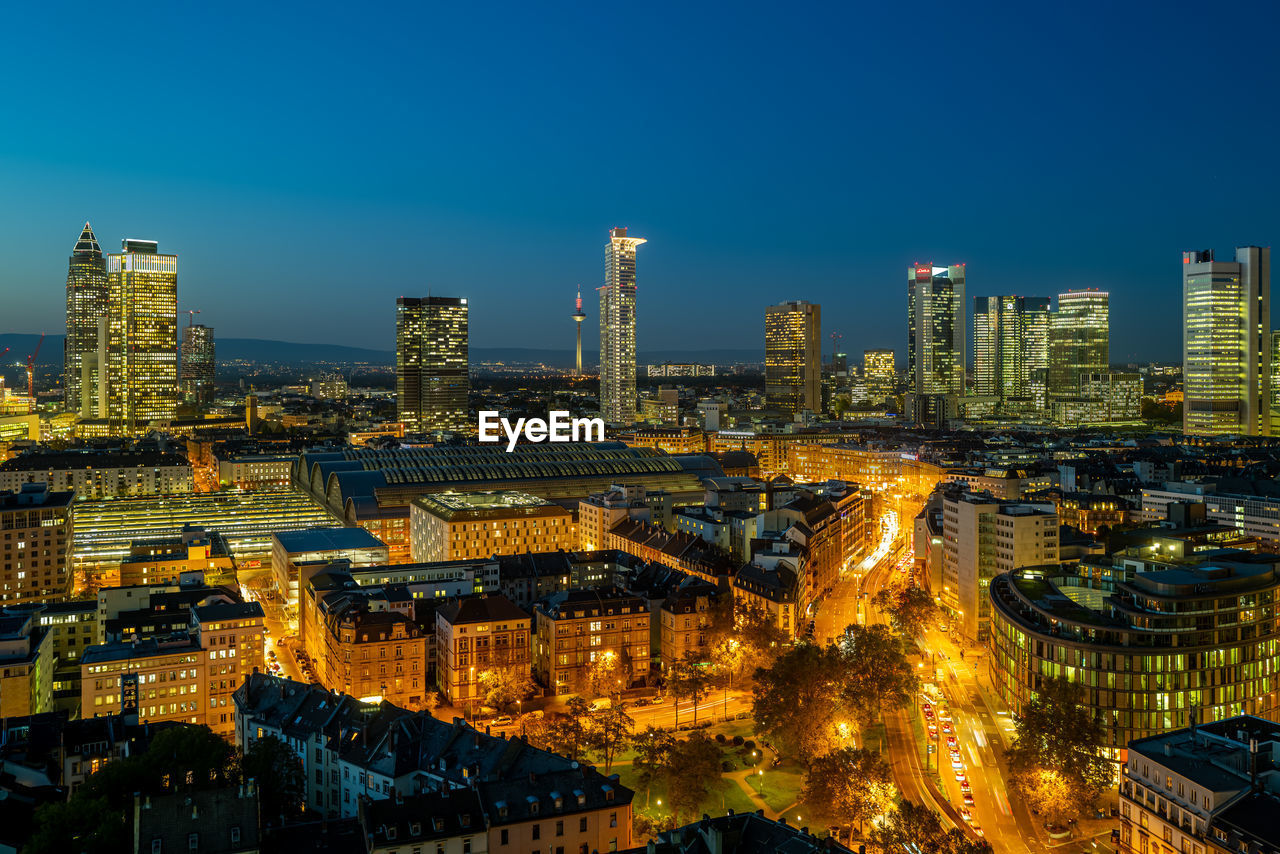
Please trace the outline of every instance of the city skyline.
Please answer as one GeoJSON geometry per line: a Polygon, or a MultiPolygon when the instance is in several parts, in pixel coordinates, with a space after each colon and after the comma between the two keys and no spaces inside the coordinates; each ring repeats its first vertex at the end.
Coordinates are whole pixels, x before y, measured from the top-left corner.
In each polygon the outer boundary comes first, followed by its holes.
{"type": "MultiPolygon", "coordinates": [[[[680,34],[720,31],[724,23],[690,10],[675,30],[651,11],[618,30],[611,11],[584,14],[579,32],[561,31],[527,12],[504,18],[476,57],[465,39],[430,52],[405,44],[326,73],[283,112],[271,95],[314,51],[307,42],[267,43],[276,12],[250,35],[208,26],[190,49],[196,62],[218,56],[242,37],[253,60],[212,80],[198,79],[168,44],[146,45],[137,59],[102,70],[85,65],[102,13],[87,13],[84,30],[70,35],[37,11],[26,40],[8,57],[43,82],[15,96],[27,123],[0,148],[5,196],[25,202],[0,214],[0,230],[25,250],[7,269],[4,331],[58,331],[62,318],[49,292],[63,279],[66,231],[90,218],[102,240],[145,233],[184,257],[183,310],[199,308],[223,336],[318,342],[341,335],[354,345],[384,349],[391,329],[378,300],[430,291],[469,294],[479,346],[562,347],[570,322],[549,295],[596,279],[595,234],[624,222],[655,242],[645,264],[650,298],[639,300],[640,351],[698,338],[709,347],[733,347],[764,306],[795,297],[819,303],[848,350],[889,347],[906,352],[901,329],[880,321],[895,314],[901,263],[933,257],[967,262],[973,294],[1027,294],[1027,271],[1036,270],[1038,294],[1092,286],[1112,293],[1116,327],[1132,330],[1113,350],[1116,360],[1177,360],[1179,252],[1201,246],[1272,245],[1280,215],[1263,201],[1280,188],[1266,144],[1277,120],[1263,110],[1258,132],[1229,142],[1208,127],[1184,125],[1186,104],[1211,103],[1275,77],[1274,58],[1212,42],[1200,68],[1183,68],[1180,18],[1100,6],[1002,21],[996,29],[943,6],[928,11],[934,26],[968,45],[942,81],[927,66],[903,71],[895,50],[874,40],[862,51],[822,50],[835,35],[814,34],[745,13],[715,45],[680,34]],[[168,110],[166,124],[144,139],[102,122],[90,147],[68,129],[81,120],[61,109],[89,76],[99,91],[128,90],[146,67],[172,70],[150,83],[168,110]],[[605,102],[626,86],[629,132],[601,145],[591,104],[605,102]],[[946,117],[953,146],[903,145],[901,130],[930,116],[946,117]],[[298,144],[294,129],[329,113],[337,100],[351,113],[338,132],[298,144]],[[252,134],[233,121],[213,135],[194,131],[232,95],[252,134]],[[369,303],[337,316],[323,307],[349,293],[349,271],[359,268],[369,303]],[[781,56],[744,72],[738,45],[757,47],[777,41],[781,56]],[[636,73],[628,58],[652,45],[667,49],[672,62],[636,73]],[[391,111],[357,94],[371,90],[429,108],[391,111]],[[587,35],[608,32],[618,51],[599,64],[587,35]],[[475,82],[417,92],[419,79],[464,79],[474,70],[475,82]],[[381,130],[375,158],[356,143],[375,119],[381,130]],[[676,299],[688,310],[657,325],[662,302],[676,299]],[[618,162],[627,162],[628,181],[601,183],[618,162]],[[281,316],[298,318],[295,334],[280,334],[281,316]],[[1083,69],[1073,58],[1082,52],[1102,60],[1083,69]],[[712,331],[700,321],[711,312],[724,320],[712,331]],[[939,202],[921,206],[928,187],[939,202]],[[746,298],[725,302],[726,287],[746,298]],[[1191,184],[1196,203],[1181,202],[1191,184]]],[[[879,9],[860,28],[910,31],[916,19],[879,9]]],[[[308,18],[310,35],[333,36],[339,21],[320,10],[308,18]]],[[[462,24],[451,16],[414,28],[411,9],[403,31],[451,31],[462,24]]],[[[173,9],[156,21],[185,32],[191,19],[173,9]]],[[[1251,19],[1264,28],[1276,9],[1258,4],[1251,19]]]]}

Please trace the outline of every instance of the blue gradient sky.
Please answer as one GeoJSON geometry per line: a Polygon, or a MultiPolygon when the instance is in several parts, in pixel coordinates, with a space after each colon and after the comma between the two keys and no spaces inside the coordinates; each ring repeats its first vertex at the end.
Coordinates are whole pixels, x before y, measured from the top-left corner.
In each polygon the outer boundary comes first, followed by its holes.
{"type": "Polygon", "coordinates": [[[474,346],[572,347],[574,288],[583,284],[590,314],[583,338],[592,341],[606,230],[622,224],[651,241],[639,251],[639,349],[761,346],[764,305],[790,298],[822,302],[825,332],[842,331],[844,350],[905,345],[905,271],[913,261],[967,262],[970,294],[1050,295],[1073,285],[1112,291],[1112,358],[1176,358],[1180,351],[1180,250],[1273,242],[1280,230],[1277,4],[1036,4],[496,3],[482,4],[132,4],[125,10],[51,5],[10,17],[1,56],[5,133],[0,134],[0,231],[8,256],[0,271],[0,331],[61,331],[66,257],[86,217],[107,249],[126,236],[149,238],[180,255],[180,301],[223,335],[393,347],[394,297],[428,292],[470,297],[474,346]]]}

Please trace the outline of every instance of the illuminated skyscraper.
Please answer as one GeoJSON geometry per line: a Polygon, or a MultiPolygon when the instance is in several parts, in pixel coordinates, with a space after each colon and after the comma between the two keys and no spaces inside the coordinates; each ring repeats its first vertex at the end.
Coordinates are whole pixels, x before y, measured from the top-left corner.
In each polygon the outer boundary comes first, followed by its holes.
{"type": "Polygon", "coordinates": [[[896,371],[896,355],[893,349],[864,350],[863,371],[865,384],[869,400],[878,406],[895,394],[897,382],[896,371]]]}
{"type": "Polygon", "coordinates": [[[457,431],[471,432],[475,426],[468,421],[469,365],[469,308],[466,298],[432,297],[424,298],[397,298],[397,399],[399,418],[405,425],[406,432],[457,431]]]}
{"type": "Polygon", "coordinates": [[[105,259],[90,225],[87,221],[70,257],[66,288],[66,335],[64,345],[64,406],[67,411],[92,417],[98,416],[98,397],[99,335],[100,321],[107,315],[108,283],[105,259]],[[89,381],[86,387],[82,374],[88,374],[89,381]]]}
{"type": "Polygon", "coordinates": [[[209,404],[213,398],[215,366],[214,328],[203,325],[193,324],[185,328],[181,344],[181,365],[180,386],[184,401],[196,404],[209,404]]]}
{"type": "Polygon", "coordinates": [[[1034,378],[1038,370],[1043,371],[1047,364],[1048,298],[1028,298],[1013,296],[975,297],[974,313],[974,393],[980,396],[994,396],[1003,401],[1012,398],[1033,397],[1034,378]]]}
{"type": "Polygon", "coordinates": [[[1270,420],[1272,343],[1270,309],[1270,249],[1251,246],[1237,248],[1234,262],[1215,262],[1213,251],[1183,252],[1184,367],[1184,432],[1190,434],[1228,434],[1271,435],[1270,420]]]}
{"type": "Polygon", "coordinates": [[[1023,387],[1021,396],[1028,399],[1036,410],[1044,410],[1047,405],[1049,328],[1051,311],[1051,299],[1046,297],[1026,297],[1022,301],[1023,387]]]}
{"type": "Polygon", "coordinates": [[[636,378],[636,248],[647,241],[643,238],[627,237],[627,227],[611,228],[609,243],[606,247],[605,285],[599,289],[600,365],[600,403],[603,420],[611,423],[630,424],[635,422],[637,403],[636,378]]]}
{"type": "Polygon", "coordinates": [[[908,380],[914,418],[919,422],[939,420],[936,408],[940,402],[952,411],[964,392],[967,343],[967,324],[965,294],[965,264],[947,266],[917,265],[908,269],[908,380]]]}
{"type": "Polygon", "coordinates": [[[821,406],[821,313],[819,305],[801,301],[790,301],[765,308],[765,378],[766,406],[796,414],[802,410],[819,411],[821,406]]]}
{"type": "Polygon", "coordinates": [[[128,433],[145,431],[150,422],[173,419],[178,400],[177,285],[177,256],[160,254],[156,241],[127,239],[122,242],[122,253],[107,255],[108,290],[106,415],[112,430],[128,433]]]}
{"type": "Polygon", "coordinates": [[[1058,309],[1050,315],[1048,346],[1048,394],[1051,399],[1081,397],[1083,382],[1090,374],[1109,373],[1109,294],[1098,290],[1069,290],[1058,295],[1058,309]]]}

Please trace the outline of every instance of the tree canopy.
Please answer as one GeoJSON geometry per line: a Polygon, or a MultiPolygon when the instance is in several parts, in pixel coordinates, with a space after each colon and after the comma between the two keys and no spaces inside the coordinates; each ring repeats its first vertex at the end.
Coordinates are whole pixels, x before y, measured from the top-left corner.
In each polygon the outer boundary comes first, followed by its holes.
{"type": "Polygon", "coordinates": [[[1105,756],[1106,729],[1084,703],[1083,688],[1059,677],[1045,681],[1017,718],[1014,740],[1008,754],[1014,785],[1026,800],[1052,824],[1061,824],[1093,806],[1104,791],[1112,785],[1116,768],[1105,756]]]}

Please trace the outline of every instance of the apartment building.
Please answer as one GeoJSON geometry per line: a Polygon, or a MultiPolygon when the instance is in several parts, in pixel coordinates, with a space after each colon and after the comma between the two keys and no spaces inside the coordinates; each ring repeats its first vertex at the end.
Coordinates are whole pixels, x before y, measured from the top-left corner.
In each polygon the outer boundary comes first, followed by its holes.
{"type": "Polygon", "coordinates": [[[610,693],[634,687],[643,687],[651,683],[650,610],[644,599],[611,586],[558,593],[535,605],[533,611],[536,632],[533,660],[535,677],[554,694],[579,693],[610,693]],[[611,684],[600,684],[604,673],[611,684]]]}

